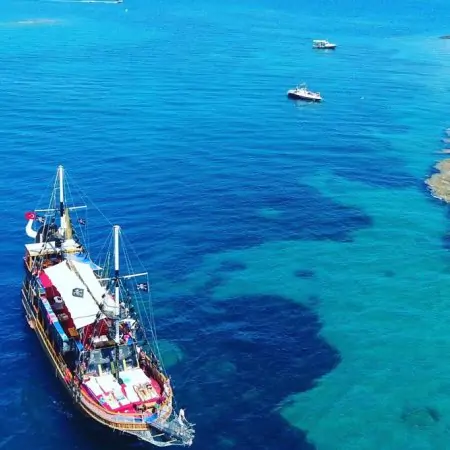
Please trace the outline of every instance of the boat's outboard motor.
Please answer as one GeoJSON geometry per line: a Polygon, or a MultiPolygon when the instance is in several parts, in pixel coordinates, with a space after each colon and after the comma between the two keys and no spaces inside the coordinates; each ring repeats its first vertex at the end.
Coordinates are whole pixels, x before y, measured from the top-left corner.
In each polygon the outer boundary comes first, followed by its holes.
{"type": "Polygon", "coordinates": [[[54,220],[49,224],[45,224],[40,227],[37,233],[36,239],[36,243],[42,243],[51,241],[55,241],[57,238],[56,233],[57,235],[58,228],[56,224],[55,225],[54,220]]]}

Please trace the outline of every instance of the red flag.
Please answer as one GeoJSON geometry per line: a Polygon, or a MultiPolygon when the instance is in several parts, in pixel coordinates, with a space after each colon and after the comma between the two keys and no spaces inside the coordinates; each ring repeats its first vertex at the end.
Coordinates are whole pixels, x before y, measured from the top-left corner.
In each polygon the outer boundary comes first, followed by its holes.
{"type": "Polygon", "coordinates": [[[28,220],[34,220],[36,218],[36,214],[33,212],[26,212],[25,215],[25,219],[28,220]]]}

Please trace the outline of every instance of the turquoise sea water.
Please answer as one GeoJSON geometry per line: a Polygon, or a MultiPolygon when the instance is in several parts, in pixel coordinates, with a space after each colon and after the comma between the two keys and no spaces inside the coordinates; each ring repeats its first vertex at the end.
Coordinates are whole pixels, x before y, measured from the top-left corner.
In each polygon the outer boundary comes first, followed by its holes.
{"type": "Polygon", "coordinates": [[[436,39],[448,33],[450,6],[443,1],[366,2],[359,6],[345,0],[306,5],[285,1],[198,2],[125,0],[124,4],[3,0],[0,6],[0,139],[3,158],[0,187],[4,218],[2,256],[0,447],[50,449],[136,448],[142,446],[108,432],[75,414],[23,318],[19,297],[25,236],[23,213],[35,207],[60,163],[112,222],[119,222],[151,274],[159,334],[180,403],[198,428],[194,449],[341,450],[450,449],[450,384],[448,310],[450,274],[448,207],[431,197],[422,183],[439,159],[444,129],[450,126],[450,41],[436,39]],[[286,99],[286,90],[303,81],[326,99],[321,105],[299,104],[286,99]],[[311,40],[325,37],[339,44],[335,52],[312,51],[311,40]]]}

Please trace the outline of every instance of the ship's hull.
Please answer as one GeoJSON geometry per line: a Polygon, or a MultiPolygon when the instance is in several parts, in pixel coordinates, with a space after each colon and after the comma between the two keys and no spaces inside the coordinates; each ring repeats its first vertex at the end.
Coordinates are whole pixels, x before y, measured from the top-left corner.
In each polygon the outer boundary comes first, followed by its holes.
{"type": "Polygon", "coordinates": [[[170,445],[169,442],[155,440],[155,435],[161,436],[161,432],[144,423],[114,423],[108,419],[108,414],[104,412],[103,416],[87,407],[88,402],[80,396],[79,390],[74,387],[69,376],[69,372],[62,359],[62,356],[55,352],[50,341],[47,337],[34,308],[27,295],[25,286],[22,286],[21,298],[27,321],[31,328],[35,333],[45,353],[49,359],[55,371],[57,377],[61,382],[77,409],[87,417],[108,428],[129,435],[157,446],[165,446],[170,445]]]}

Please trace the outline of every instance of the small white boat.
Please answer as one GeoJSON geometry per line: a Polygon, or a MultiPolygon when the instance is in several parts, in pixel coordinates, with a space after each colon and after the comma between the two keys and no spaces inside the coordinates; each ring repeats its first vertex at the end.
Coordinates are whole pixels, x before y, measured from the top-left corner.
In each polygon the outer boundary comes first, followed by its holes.
{"type": "Polygon", "coordinates": [[[318,49],[332,49],[334,50],[337,46],[337,45],[326,40],[313,40],[313,48],[318,49]]]}
{"type": "Polygon", "coordinates": [[[291,99],[307,101],[312,102],[321,102],[322,100],[322,96],[321,98],[320,92],[313,92],[308,90],[305,84],[300,86],[297,86],[296,88],[288,90],[287,95],[291,99]]]}

